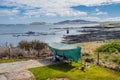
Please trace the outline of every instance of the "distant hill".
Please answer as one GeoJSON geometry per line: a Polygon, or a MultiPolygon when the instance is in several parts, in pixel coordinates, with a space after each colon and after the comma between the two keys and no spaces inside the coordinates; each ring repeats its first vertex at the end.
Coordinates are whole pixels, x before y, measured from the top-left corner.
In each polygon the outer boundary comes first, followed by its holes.
{"type": "Polygon", "coordinates": [[[34,22],[30,23],[30,25],[44,25],[48,23],[45,22],[34,22]]]}
{"type": "Polygon", "coordinates": [[[77,19],[79,20],[67,20],[55,23],[53,24],[85,24],[94,23],[98,23],[95,21],[91,21],[81,20],[77,19]]]}

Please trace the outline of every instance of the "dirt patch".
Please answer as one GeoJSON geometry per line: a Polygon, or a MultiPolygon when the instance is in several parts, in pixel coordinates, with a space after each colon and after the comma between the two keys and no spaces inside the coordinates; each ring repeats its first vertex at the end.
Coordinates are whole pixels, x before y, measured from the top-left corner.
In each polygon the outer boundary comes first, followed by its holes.
{"type": "MultiPolygon", "coordinates": [[[[0,64],[0,80],[35,80],[34,75],[29,71],[27,69],[36,67],[50,65],[50,64],[54,64],[55,63],[51,61],[51,56],[50,58],[40,59],[34,60],[20,61],[16,62],[6,63],[0,64]]],[[[52,80],[69,80],[67,79],[49,79],[52,80]]]]}
{"type": "Polygon", "coordinates": [[[35,80],[34,76],[30,71],[26,70],[19,72],[6,73],[5,76],[6,76],[8,80],[35,80]]]}

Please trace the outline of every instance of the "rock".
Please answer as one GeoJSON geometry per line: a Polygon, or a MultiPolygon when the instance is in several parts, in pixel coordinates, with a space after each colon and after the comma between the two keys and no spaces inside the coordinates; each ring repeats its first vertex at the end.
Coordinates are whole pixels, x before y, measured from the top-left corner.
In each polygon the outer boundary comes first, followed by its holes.
{"type": "Polygon", "coordinates": [[[93,58],[88,59],[90,58],[88,58],[84,60],[87,62],[92,63],[96,62],[95,61],[95,59],[93,58]]]}
{"type": "Polygon", "coordinates": [[[62,42],[64,43],[71,44],[75,43],[73,44],[77,43],[84,42],[99,41],[103,41],[111,39],[120,39],[120,30],[110,30],[112,31],[103,30],[105,31],[101,30],[103,31],[98,31],[94,33],[92,33],[88,31],[87,34],[82,34],[72,35],[68,35],[64,36],[64,40],[62,42]]]}
{"type": "Polygon", "coordinates": [[[116,66],[115,69],[116,71],[120,71],[120,67],[118,66],[116,66]]]}
{"type": "Polygon", "coordinates": [[[90,56],[90,54],[88,53],[83,53],[82,56],[90,56]]]}

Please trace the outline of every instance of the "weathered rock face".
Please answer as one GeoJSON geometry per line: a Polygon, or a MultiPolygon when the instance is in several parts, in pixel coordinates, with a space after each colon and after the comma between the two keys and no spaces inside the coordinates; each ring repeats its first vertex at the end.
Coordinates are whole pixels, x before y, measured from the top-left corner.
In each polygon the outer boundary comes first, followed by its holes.
{"type": "Polygon", "coordinates": [[[120,30],[114,30],[116,31],[111,30],[113,31],[100,31],[96,32],[98,31],[94,32],[90,32],[86,34],[74,35],[69,35],[64,37],[64,39],[63,43],[69,43],[70,44],[75,43],[84,42],[97,41],[102,41],[112,39],[120,39],[120,30]]]}

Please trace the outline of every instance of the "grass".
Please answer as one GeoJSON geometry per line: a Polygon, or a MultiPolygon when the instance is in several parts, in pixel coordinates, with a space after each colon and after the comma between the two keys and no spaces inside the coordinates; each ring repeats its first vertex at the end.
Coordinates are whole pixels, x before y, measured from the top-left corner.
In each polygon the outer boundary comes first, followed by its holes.
{"type": "Polygon", "coordinates": [[[86,42],[84,43],[78,43],[73,45],[78,46],[80,46],[82,50],[82,51],[80,52],[85,53],[93,54],[97,47],[101,46],[102,45],[106,43],[102,42],[86,42]]]}
{"type": "Polygon", "coordinates": [[[117,54],[108,54],[102,53],[100,54],[100,58],[104,63],[108,63],[112,65],[116,65],[120,66],[120,54],[119,53],[117,54]]]}
{"type": "MultiPolygon", "coordinates": [[[[77,63],[73,63],[70,65],[66,63],[59,63],[61,64],[57,64],[40,67],[34,68],[29,69],[34,75],[36,79],[37,80],[45,80],[49,78],[67,78],[71,80],[120,80],[120,72],[115,71],[105,68],[98,66],[96,66],[92,64],[90,64],[90,68],[86,68],[86,72],[84,72],[77,68],[84,66],[77,63]]],[[[87,56],[89,58],[97,58],[97,56],[94,51],[95,51],[96,48],[106,43],[113,42],[111,41],[108,41],[104,42],[88,42],[84,43],[74,44],[75,45],[82,47],[82,53],[87,53],[91,55],[89,56],[87,56]]],[[[100,60],[104,61],[104,62],[113,64],[120,65],[120,55],[118,52],[117,54],[101,53],[100,56],[100,60]]],[[[0,60],[0,63],[12,62],[24,60],[25,59],[5,59],[3,60],[4,59],[0,60]]],[[[85,57],[83,58],[86,58],[86,55],[85,57]]]]}
{"type": "Polygon", "coordinates": [[[12,59],[0,59],[0,65],[2,63],[6,63],[19,61],[27,60],[29,59],[14,59],[10,58],[12,59]]]}
{"type": "Polygon", "coordinates": [[[120,80],[120,73],[109,69],[98,66],[97,66],[90,64],[90,68],[86,68],[86,72],[81,71],[78,67],[82,67],[83,66],[77,63],[73,63],[70,65],[67,63],[59,63],[61,64],[57,64],[41,67],[40,67],[29,69],[34,75],[36,78],[36,80],[47,80],[49,78],[67,78],[71,80],[120,80]]]}
{"type": "MultiPolygon", "coordinates": [[[[100,47],[100,46],[105,44],[108,43],[116,42],[120,43],[120,40],[107,40],[109,41],[101,42],[102,41],[98,42],[88,42],[75,44],[73,45],[80,46],[82,48],[82,52],[81,50],[82,54],[86,54],[86,53],[90,55],[88,56],[84,56],[83,59],[90,58],[98,59],[97,58],[97,54],[95,52],[96,48],[100,47]]],[[[120,53],[119,52],[117,53],[100,53],[100,60],[105,63],[115,65],[120,66],[120,53]]]]}

